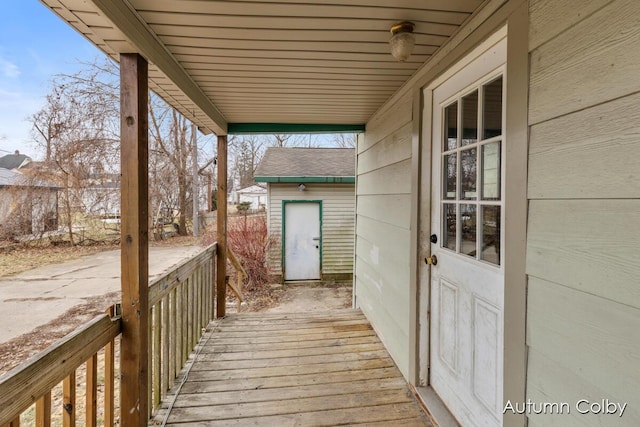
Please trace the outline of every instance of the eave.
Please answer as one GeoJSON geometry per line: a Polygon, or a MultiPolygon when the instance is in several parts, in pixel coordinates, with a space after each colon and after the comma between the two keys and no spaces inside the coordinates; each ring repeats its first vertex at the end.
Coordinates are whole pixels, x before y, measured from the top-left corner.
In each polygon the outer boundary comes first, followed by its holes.
{"type": "Polygon", "coordinates": [[[104,52],[117,61],[120,53],[139,53],[149,61],[150,87],[203,131],[219,134],[257,132],[360,132],[371,117],[483,4],[483,0],[399,0],[394,2],[371,0],[302,2],[297,0],[180,1],[160,0],[40,0],[104,52]],[[396,62],[388,51],[389,28],[402,19],[415,22],[416,47],[412,56],[405,62],[396,62]]]}

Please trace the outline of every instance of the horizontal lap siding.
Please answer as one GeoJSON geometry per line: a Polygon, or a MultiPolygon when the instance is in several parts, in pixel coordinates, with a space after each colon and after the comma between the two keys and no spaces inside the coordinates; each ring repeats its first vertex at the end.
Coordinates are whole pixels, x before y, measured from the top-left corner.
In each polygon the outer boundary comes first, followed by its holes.
{"type": "Polygon", "coordinates": [[[271,239],[271,245],[269,253],[269,263],[272,274],[281,275],[282,271],[281,259],[282,255],[282,200],[322,200],[322,274],[352,274],[353,270],[355,223],[355,186],[351,184],[324,184],[306,183],[306,190],[302,192],[297,190],[297,184],[270,184],[269,219],[269,227],[271,239]]]}
{"type": "Polygon", "coordinates": [[[410,295],[410,213],[412,185],[411,180],[411,168],[412,99],[409,93],[384,111],[375,116],[368,124],[364,138],[359,141],[358,148],[356,261],[356,303],[365,313],[403,374],[407,378],[409,369],[408,353],[410,321],[409,317],[410,295]]]}
{"type": "Polygon", "coordinates": [[[527,339],[529,350],[527,397],[536,402],[570,402],[572,414],[563,416],[530,416],[530,426],[615,425],[640,425],[640,395],[637,388],[640,378],[640,264],[638,260],[640,233],[640,52],[640,3],[635,0],[554,1],[536,0],[530,2],[530,135],[528,196],[530,200],[527,247],[528,300],[527,339]],[[628,404],[624,417],[577,414],[574,403],[581,399],[600,400],[604,398],[628,404]]]}

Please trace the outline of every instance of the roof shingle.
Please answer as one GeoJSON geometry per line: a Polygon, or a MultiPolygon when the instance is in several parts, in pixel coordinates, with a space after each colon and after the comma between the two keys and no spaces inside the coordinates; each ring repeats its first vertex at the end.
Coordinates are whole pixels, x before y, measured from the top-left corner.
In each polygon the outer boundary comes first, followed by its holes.
{"type": "Polygon", "coordinates": [[[355,149],[331,148],[288,148],[272,147],[267,150],[254,175],[256,177],[355,177],[355,149]]]}

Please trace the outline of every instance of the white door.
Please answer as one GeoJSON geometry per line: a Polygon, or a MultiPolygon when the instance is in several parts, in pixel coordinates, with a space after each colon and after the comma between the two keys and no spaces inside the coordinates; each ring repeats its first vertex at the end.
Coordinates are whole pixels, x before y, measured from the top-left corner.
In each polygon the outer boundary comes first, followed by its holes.
{"type": "Polygon", "coordinates": [[[320,202],[284,202],[284,258],[285,280],[315,280],[320,279],[321,231],[320,216],[320,202]]]}
{"type": "Polygon", "coordinates": [[[503,293],[504,289],[502,225],[505,217],[503,206],[504,113],[504,59],[494,51],[489,51],[433,90],[432,159],[432,225],[431,251],[437,258],[437,264],[431,266],[430,384],[463,426],[502,426],[503,341],[503,293]]]}

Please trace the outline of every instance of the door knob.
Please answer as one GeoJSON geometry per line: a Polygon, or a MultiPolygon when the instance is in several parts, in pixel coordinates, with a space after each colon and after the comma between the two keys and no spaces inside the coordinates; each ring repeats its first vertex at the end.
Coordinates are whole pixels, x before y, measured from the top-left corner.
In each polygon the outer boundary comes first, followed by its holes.
{"type": "Polygon", "coordinates": [[[437,257],[435,254],[428,257],[425,257],[425,263],[428,265],[437,265],[438,259],[437,261],[437,257]]]}

